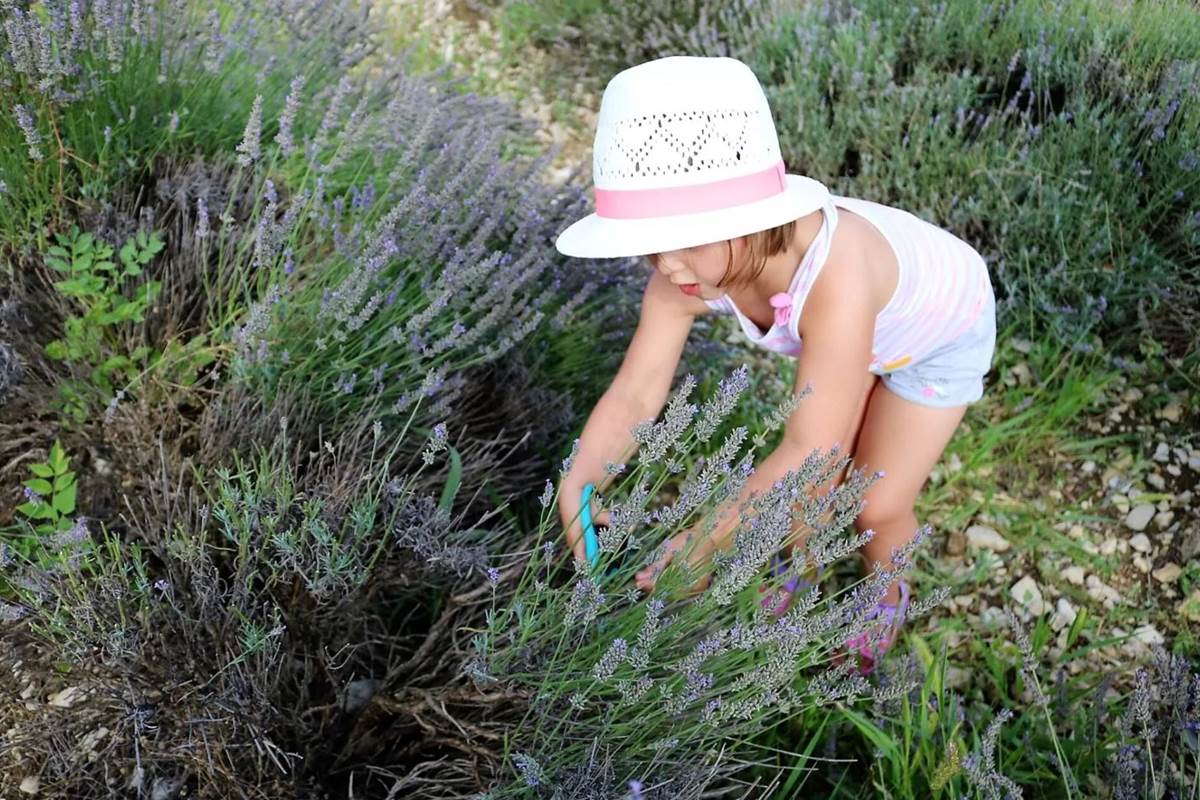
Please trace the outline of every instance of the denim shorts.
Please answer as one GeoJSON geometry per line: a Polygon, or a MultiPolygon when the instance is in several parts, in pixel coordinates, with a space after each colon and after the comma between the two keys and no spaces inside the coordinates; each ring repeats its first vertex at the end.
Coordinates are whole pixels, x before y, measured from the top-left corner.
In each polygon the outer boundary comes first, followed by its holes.
{"type": "Polygon", "coordinates": [[[995,318],[995,297],[989,285],[983,308],[977,320],[966,330],[952,341],[939,347],[917,362],[881,376],[883,383],[895,394],[914,403],[934,407],[950,407],[969,404],[980,400],[984,391],[983,379],[990,369],[995,348],[996,327],[995,318]]]}

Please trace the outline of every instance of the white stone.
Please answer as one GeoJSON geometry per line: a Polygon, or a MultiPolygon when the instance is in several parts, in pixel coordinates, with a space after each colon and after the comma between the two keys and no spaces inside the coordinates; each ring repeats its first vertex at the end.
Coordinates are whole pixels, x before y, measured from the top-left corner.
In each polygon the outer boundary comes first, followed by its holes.
{"type": "Polygon", "coordinates": [[[1081,466],[1081,470],[1086,474],[1092,474],[1096,470],[1097,466],[1095,462],[1091,460],[1086,460],[1081,466]]]}
{"type": "Polygon", "coordinates": [[[1075,609],[1068,599],[1064,597],[1060,597],[1056,602],[1055,612],[1051,618],[1050,623],[1053,630],[1057,631],[1074,623],[1077,613],[1075,609]]]}
{"type": "Polygon", "coordinates": [[[1117,540],[1111,537],[1102,542],[1099,548],[1099,554],[1106,556],[1112,555],[1116,552],[1118,545],[1117,540]]]}
{"type": "Polygon", "coordinates": [[[1139,533],[1129,539],[1129,546],[1140,553],[1149,553],[1152,548],[1149,538],[1143,533],[1139,533]]]}
{"type": "Polygon", "coordinates": [[[1159,442],[1152,457],[1154,461],[1162,463],[1169,461],[1170,457],[1170,447],[1164,442],[1159,442]]]}
{"type": "Polygon", "coordinates": [[[1073,585],[1083,586],[1085,578],[1085,569],[1081,566],[1073,565],[1062,570],[1061,574],[1063,578],[1073,585]]]}
{"type": "Polygon", "coordinates": [[[1159,411],[1159,416],[1171,422],[1176,423],[1180,420],[1182,413],[1182,407],[1179,402],[1173,400],[1166,406],[1159,411]]]}
{"type": "Polygon", "coordinates": [[[1024,576],[1011,587],[1010,594],[1017,602],[1028,609],[1032,615],[1041,615],[1045,609],[1045,604],[1040,589],[1035,581],[1029,576],[1024,576]]]}
{"type": "Polygon", "coordinates": [[[30,795],[34,795],[39,791],[40,785],[40,779],[36,776],[29,776],[22,781],[19,787],[20,791],[30,795]]]}
{"type": "Polygon", "coordinates": [[[1152,473],[1146,476],[1147,483],[1151,485],[1156,490],[1161,492],[1166,488],[1165,480],[1160,473],[1152,473]]]}
{"type": "Polygon", "coordinates": [[[1130,506],[1129,500],[1125,495],[1117,494],[1111,498],[1112,503],[1121,514],[1126,514],[1129,512],[1130,506]]]}
{"type": "Polygon", "coordinates": [[[989,526],[981,525],[971,525],[966,532],[967,541],[972,546],[994,552],[1004,552],[1010,549],[1011,545],[1001,534],[989,526]]]}
{"type": "Polygon", "coordinates": [[[83,753],[93,755],[97,745],[109,732],[108,728],[102,726],[86,735],[80,741],[80,747],[83,753]]]}
{"type": "Polygon", "coordinates": [[[1088,595],[1094,600],[1103,604],[1105,608],[1111,610],[1120,599],[1120,594],[1114,589],[1101,581],[1095,574],[1087,576],[1086,583],[1088,595]]]}
{"type": "Polygon", "coordinates": [[[1153,577],[1160,582],[1165,584],[1172,583],[1178,579],[1182,572],[1181,567],[1177,564],[1172,562],[1168,562],[1152,572],[1153,577]]]}
{"type": "Polygon", "coordinates": [[[1152,504],[1144,503],[1137,506],[1126,515],[1125,525],[1135,531],[1141,531],[1145,529],[1155,514],[1155,508],[1152,504]]]}
{"type": "Polygon", "coordinates": [[[1162,511],[1155,515],[1154,520],[1155,524],[1160,530],[1164,530],[1171,525],[1174,519],[1174,512],[1169,510],[1162,511]]]}
{"type": "Polygon", "coordinates": [[[1152,564],[1149,559],[1142,555],[1135,555],[1132,561],[1134,566],[1143,573],[1149,573],[1152,568],[1152,564]]]}
{"type": "Polygon", "coordinates": [[[1147,645],[1162,645],[1165,641],[1163,635],[1151,624],[1145,624],[1135,629],[1133,635],[1139,640],[1147,645]]]}
{"type": "Polygon", "coordinates": [[[69,708],[78,700],[81,693],[80,687],[76,686],[71,686],[56,693],[49,698],[48,703],[53,706],[65,708],[69,708]]]}

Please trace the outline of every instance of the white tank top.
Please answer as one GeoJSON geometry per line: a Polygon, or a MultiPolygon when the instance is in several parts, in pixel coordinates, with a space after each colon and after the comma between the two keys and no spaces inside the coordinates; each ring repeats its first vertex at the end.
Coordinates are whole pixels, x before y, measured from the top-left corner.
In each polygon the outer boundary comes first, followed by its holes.
{"type": "Polygon", "coordinates": [[[727,294],[705,303],[717,313],[735,315],[747,337],[756,345],[794,357],[803,349],[797,328],[804,302],[827,257],[841,206],[873,223],[894,250],[899,268],[898,284],[891,299],[876,316],[870,372],[880,375],[921,361],[943,345],[954,340],[977,320],[992,289],[985,261],[977,251],[955,235],[904,210],[866,200],[831,195],[823,207],[823,224],[797,269],[787,293],[791,299],[789,308],[786,297],[774,295],[772,304],[788,307],[776,309],[776,321],[766,332],[742,313],[727,294]]]}

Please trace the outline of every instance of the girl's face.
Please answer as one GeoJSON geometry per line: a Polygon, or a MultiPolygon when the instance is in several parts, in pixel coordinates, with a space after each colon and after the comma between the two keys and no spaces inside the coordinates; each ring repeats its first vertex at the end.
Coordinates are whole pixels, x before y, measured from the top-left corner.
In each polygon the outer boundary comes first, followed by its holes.
{"type": "Polygon", "coordinates": [[[723,289],[716,287],[725,275],[732,244],[735,265],[738,257],[738,240],[727,243],[723,241],[649,255],[647,259],[653,267],[678,286],[683,293],[708,299],[715,299],[725,293],[723,289]]]}

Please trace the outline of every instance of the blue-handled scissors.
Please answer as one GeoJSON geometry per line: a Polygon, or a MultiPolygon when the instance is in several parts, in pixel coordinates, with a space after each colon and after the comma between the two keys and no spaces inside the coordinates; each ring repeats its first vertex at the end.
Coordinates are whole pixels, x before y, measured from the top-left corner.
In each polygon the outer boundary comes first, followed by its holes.
{"type": "MultiPolygon", "coordinates": [[[[598,561],[599,551],[598,539],[595,530],[590,509],[590,501],[595,490],[594,483],[586,483],[582,491],[581,524],[583,529],[585,541],[585,555],[591,568],[595,568],[598,561]]],[[[617,571],[617,565],[612,565],[605,575],[611,575],[617,571]]]]}
{"type": "Polygon", "coordinates": [[[589,482],[583,487],[582,496],[581,523],[585,538],[585,555],[591,567],[595,568],[599,553],[598,541],[591,516],[590,505],[591,498],[594,491],[594,484],[589,482]]]}

